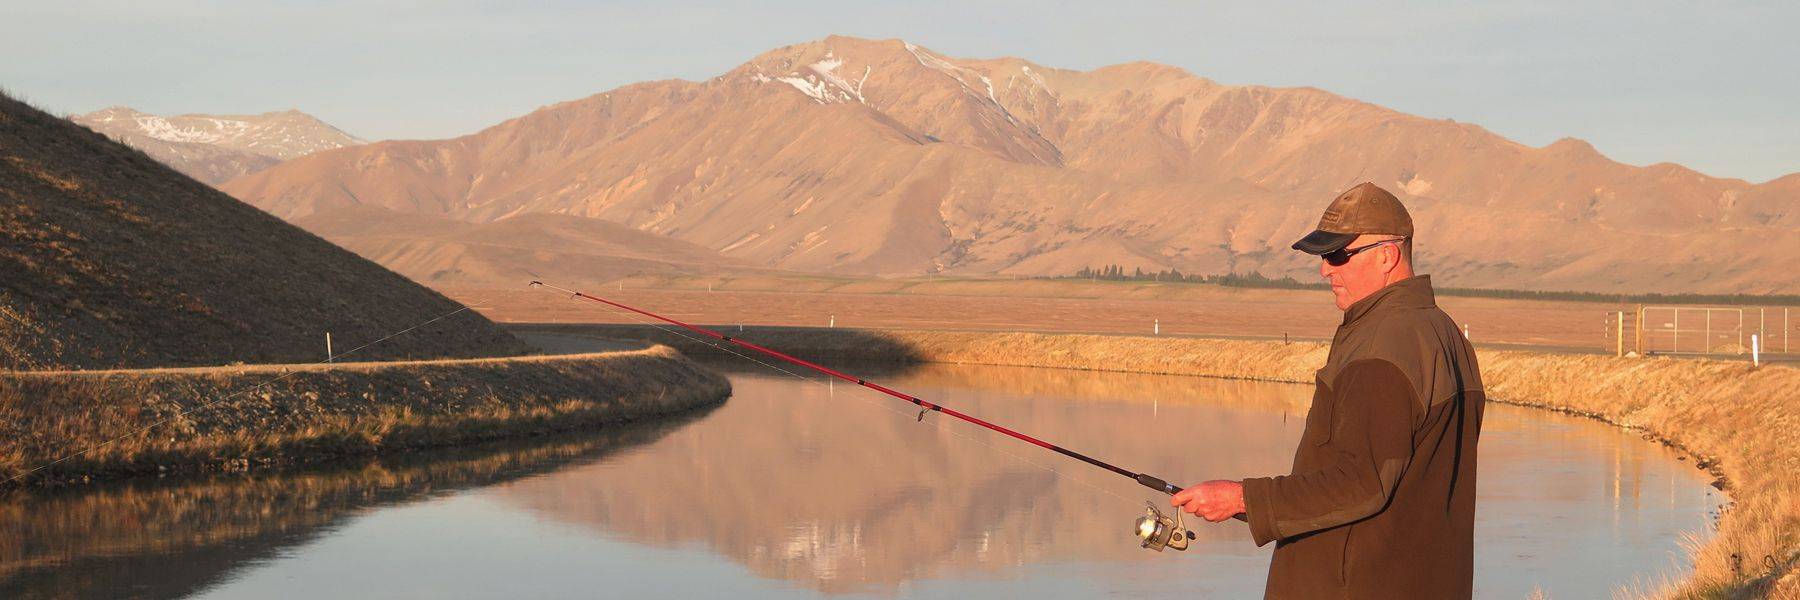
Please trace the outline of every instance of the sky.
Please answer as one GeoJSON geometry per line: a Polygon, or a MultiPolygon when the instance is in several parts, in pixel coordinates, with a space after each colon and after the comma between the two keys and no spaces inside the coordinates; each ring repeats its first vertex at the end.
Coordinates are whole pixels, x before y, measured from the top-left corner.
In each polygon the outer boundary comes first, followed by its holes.
{"type": "Polygon", "coordinates": [[[1139,59],[1169,64],[1222,83],[1314,87],[1418,115],[1474,123],[1525,144],[1541,146],[1567,136],[1586,140],[1613,159],[1638,166],[1673,161],[1709,174],[1761,182],[1800,170],[1800,2],[1343,2],[1261,6],[1248,2],[1021,1],[799,2],[575,2],[362,0],[353,2],[0,0],[0,88],[50,111],[68,115],[121,104],[154,113],[250,113],[299,108],[364,139],[432,139],[467,134],[543,106],[650,79],[710,79],[772,48],[837,35],[904,39],[956,58],[1021,57],[1047,66],[1084,70],[1139,59]]]}

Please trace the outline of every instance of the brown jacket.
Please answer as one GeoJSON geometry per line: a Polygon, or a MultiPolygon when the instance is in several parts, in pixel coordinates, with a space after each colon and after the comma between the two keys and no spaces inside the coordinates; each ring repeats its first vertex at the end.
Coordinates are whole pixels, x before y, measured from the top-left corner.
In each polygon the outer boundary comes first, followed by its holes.
{"type": "Polygon", "coordinates": [[[1463,598],[1471,596],[1477,442],[1485,399],[1474,352],[1453,321],[1437,307],[1427,275],[1398,281],[1349,307],[1335,336],[1326,366],[1317,373],[1315,393],[1290,475],[1244,480],[1248,522],[1257,545],[1277,541],[1265,593],[1268,598],[1463,598]]]}

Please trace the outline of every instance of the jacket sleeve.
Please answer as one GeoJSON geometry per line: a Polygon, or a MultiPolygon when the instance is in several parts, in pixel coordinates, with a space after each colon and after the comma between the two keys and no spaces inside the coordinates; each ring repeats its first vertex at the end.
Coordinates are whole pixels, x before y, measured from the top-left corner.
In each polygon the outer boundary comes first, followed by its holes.
{"type": "Polygon", "coordinates": [[[1423,410],[1408,379],[1395,365],[1384,360],[1359,360],[1346,365],[1333,384],[1332,431],[1324,451],[1329,453],[1329,463],[1321,469],[1280,476],[1243,480],[1246,513],[1256,545],[1354,522],[1380,512],[1387,504],[1413,454],[1413,433],[1423,410]]]}

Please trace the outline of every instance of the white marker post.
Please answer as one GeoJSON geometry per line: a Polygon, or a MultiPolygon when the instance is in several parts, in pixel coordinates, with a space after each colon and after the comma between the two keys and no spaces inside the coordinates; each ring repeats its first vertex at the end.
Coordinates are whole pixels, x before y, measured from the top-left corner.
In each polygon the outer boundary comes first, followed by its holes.
{"type": "Polygon", "coordinates": [[[327,352],[328,356],[327,361],[329,363],[334,362],[334,355],[333,353],[331,336],[330,332],[325,332],[325,340],[327,347],[327,352]]]}
{"type": "Polygon", "coordinates": [[[1160,323],[1159,319],[1153,319],[1153,335],[1160,335],[1160,323]]]}
{"type": "Polygon", "coordinates": [[[1469,339],[1469,326],[1465,323],[1462,328],[1463,330],[1462,332],[1465,338],[1465,340],[1469,339]]]}
{"type": "Polygon", "coordinates": [[[828,327],[831,328],[835,328],[835,315],[831,315],[829,320],[828,327]]]}
{"type": "Polygon", "coordinates": [[[1753,366],[1760,366],[1760,339],[1758,335],[1752,333],[1751,338],[1751,350],[1753,361],[1753,366]]]}

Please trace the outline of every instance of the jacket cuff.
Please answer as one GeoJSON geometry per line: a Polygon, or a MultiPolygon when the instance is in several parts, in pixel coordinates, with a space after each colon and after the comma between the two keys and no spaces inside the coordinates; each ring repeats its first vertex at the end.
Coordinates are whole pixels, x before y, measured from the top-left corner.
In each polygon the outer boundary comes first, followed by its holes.
{"type": "Polygon", "coordinates": [[[1247,519],[1254,542],[1259,547],[1279,538],[1274,522],[1272,495],[1273,478],[1250,478],[1242,481],[1243,492],[1247,519]]]}

